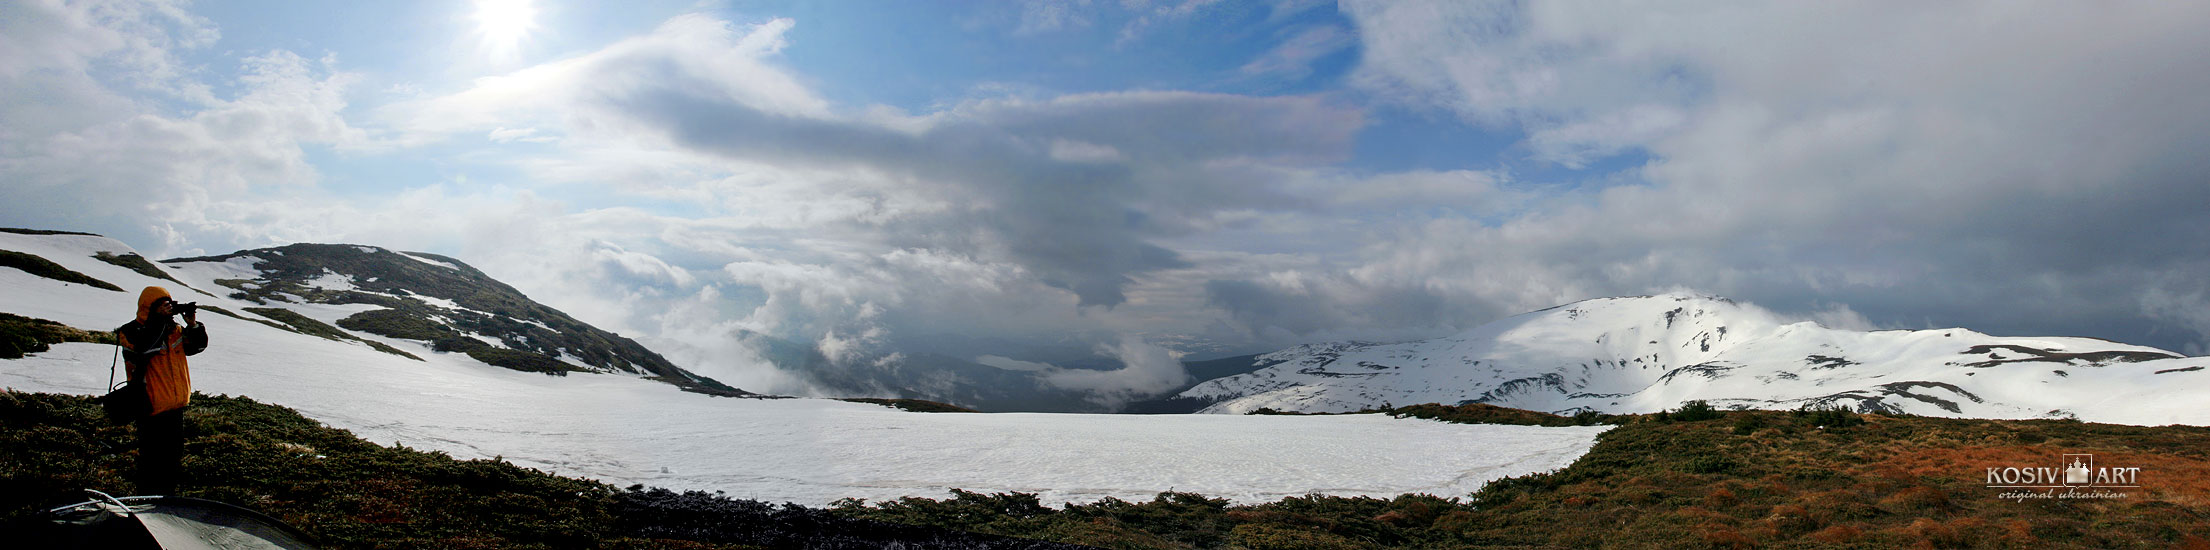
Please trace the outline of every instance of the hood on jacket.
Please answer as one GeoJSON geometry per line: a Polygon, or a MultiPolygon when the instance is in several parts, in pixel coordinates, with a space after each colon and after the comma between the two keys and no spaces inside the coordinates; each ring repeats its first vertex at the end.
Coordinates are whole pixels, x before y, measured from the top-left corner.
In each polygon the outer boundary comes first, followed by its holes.
{"type": "Polygon", "coordinates": [[[157,300],[164,298],[171,298],[170,293],[165,288],[158,286],[148,286],[141,293],[138,302],[136,319],[141,322],[148,322],[151,314],[151,308],[157,300]]]}

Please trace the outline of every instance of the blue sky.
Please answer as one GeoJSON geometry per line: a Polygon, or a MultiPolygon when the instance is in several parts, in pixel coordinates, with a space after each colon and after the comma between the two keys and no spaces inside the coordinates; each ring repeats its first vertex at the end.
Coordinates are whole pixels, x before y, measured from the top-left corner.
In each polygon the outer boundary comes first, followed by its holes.
{"type": "MultiPolygon", "coordinates": [[[[225,2],[9,0],[0,33],[0,183],[5,225],[98,231],[164,257],[302,242],[349,242],[454,255],[575,316],[644,340],[684,364],[774,391],[731,335],[750,330],[811,343],[840,360],[890,365],[906,350],[1059,362],[1087,352],[1122,359],[1260,351],[1313,340],[1432,338],[1518,312],[1594,297],[1688,289],[1747,300],[1793,316],[1856,329],[1964,326],[1992,333],[2096,336],[2201,354],[2210,331],[2210,219],[2205,219],[2210,70],[2194,59],[2210,9],[2186,3],[1678,4],[1136,0],[961,2],[225,2]]],[[[1165,369],[1129,369],[1127,387],[1145,388],[1165,369]]]]}

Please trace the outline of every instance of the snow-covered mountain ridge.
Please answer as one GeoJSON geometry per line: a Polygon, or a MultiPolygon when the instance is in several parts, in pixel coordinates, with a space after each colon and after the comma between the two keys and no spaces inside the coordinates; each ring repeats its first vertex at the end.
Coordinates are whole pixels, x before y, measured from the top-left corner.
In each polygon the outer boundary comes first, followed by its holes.
{"type": "Polygon", "coordinates": [[[1676,293],[1653,296],[1595,299],[1510,317],[1450,337],[1402,343],[1339,342],[1303,345],[1256,357],[1257,371],[1204,382],[1178,396],[1212,403],[1204,412],[1241,413],[1263,408],[1309,412],[1346,412],[1392,404],[1481,403],[1550,412],[1649,413],[1700,398],[1722,407],[1773,409],[1841,404],[1858,410],[1985,418],[2065,418],[2150,425],[2210,423],[2210,408],[2201,407],[2210,359],[2090,338],[1992,336],[1963,329],[1862,331],[1832,329],[1809,322],[1790,322],[1762,308],[1715,297],[1676,293]]]}

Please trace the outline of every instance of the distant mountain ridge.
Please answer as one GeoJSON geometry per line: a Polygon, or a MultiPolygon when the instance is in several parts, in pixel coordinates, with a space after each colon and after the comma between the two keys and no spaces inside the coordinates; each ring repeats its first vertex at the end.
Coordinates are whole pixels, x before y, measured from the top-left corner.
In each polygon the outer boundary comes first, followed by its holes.
{"type": "Polygon", "coordinates": [[[1252,372],[1207,381],[1175,396],[1175,402],[1204,405],[1204,412],[1243,413],[1262,408],[1309,412],[1338,412],[1417,403],[1481,403],[1550,412],[1648,413],[1700,398],[1722,407],[1769,409],[1840,405],[1858,410],[1991,418],[2071,418],[2145,424],[2210,422],[2198,389],[2210,382],[2210,358],[2189,358],[2164,350],[2087,338],[1995,337],[1963,329],[1859,332],[1785,320],[1765,310],[1722,298],[1674,292],[1666,295],[1595,299],[1513,316],[1450,337],[1403,343],[1334,342],[1302,345],[1248,358],[1252,372]]]}

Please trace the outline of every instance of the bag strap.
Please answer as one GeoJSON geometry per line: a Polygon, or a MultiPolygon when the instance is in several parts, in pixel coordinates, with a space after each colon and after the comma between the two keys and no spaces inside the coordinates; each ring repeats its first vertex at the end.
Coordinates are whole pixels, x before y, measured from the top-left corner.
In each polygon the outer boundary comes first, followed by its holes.
{"type": "Polygon", "coordinates": [[[111,366],[110,379],[108,385],[108,390],[113,391],[116,387],[114,380],[121,352],[123,348],[120,342],[121,336],[118,332],[116,336],[118,342],[115,346],[114,356],[111,360],[111,366]]]}

